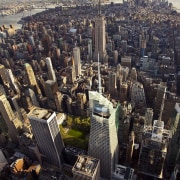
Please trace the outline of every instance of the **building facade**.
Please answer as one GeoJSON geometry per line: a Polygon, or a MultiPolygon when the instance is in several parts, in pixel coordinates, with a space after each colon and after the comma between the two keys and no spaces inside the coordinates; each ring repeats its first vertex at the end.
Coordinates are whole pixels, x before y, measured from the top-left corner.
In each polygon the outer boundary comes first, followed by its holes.
{"type": "Polygon", "coordinates": [[[62,164],[61,155],[64,145],[61,137],[59,128],[58,127],[57,120],[55,112],[51,112],[46,109],[44,109],[37,107],[35,107],[29,112],[28,117],[29,117],[32,128],[32,130],[39,148],[43,160],[47,163],[61,169],[62,164]]]}
{"type": "Polygon", "coordinates": [[[28,84],[31,85],[29,86],[33,88],[34,92],[40,95],[41,93],[41,91],[37,83],[36,78],[34,74],[34,72],[30,64],[26,63],[25,64],[24,68],[25,66],[25,70],[27,77],[28,84]]]}
{"type": "Polygon", "coordinates": [[[154,119],[153,126],[147,126],[145,127],[145,131],[143,135],[143,138],[140,152],[138,166],[139,173],[144,175],[156,178],[163,179],[163,172],[165,160],[166,158],[168,145],[169,141],[170,133],[168,130],[164,129],[164,122],[159,120],[155,120],[154,119]]]}
{"type": "Polygon", "coordinates": [[[14,112],[13,111],[9,102],[4,94],[0,94],[0,112],[8,128],[8,134],[12,141],[14,141],[14,142],[18,141],[18,129],[21,129],[22,128],[22,124],[20,120],[16,117],[14,112]]]}
{"type": "Polygon", "coordinates": [[[51,80],[56,81],[56,77],[52,64],[51,59],[52,58],[48,57],[46,58],[46,62],[48,70],[48,74],[49,80],[51,80]]]}
{"type": "Polygon", "coordinates": [[[94,57],[94,61],[97,61],[98,59],[98,52],[99,54],[99,58],[100,62],[104,62],[106,61],[105,59],[107,54],[106,51],[106,36],[105,38],[106,34],[105,27],[106,21],[104,16],[100,14],[96,17],[95,24],[95,48],[94,57]]]}
{"type": "Polygon", "coordinates": [[[81,68],[80,53],[80,48],[79,47],[75,47],[74,49],[73,47],[73,54],[74,60],[75,70],[76,76],[81,75],[81,68]]]}
{"type": "Polygon", "coordinates": [[[117,129],[118,125],[117,123],[119,119],[119,108],[120,108],[119,104],[114,104],[105,98],[104,96],[97,92],[91,91],[89,91],[89,104],[91,119],[91,124],[88,150],[88,154],[89,156],[94,157],[100,160],[100,167],[101,177],[108,179],[112,179],[112,172],[114,171],[118,158],[118,144],[117,129]]]}

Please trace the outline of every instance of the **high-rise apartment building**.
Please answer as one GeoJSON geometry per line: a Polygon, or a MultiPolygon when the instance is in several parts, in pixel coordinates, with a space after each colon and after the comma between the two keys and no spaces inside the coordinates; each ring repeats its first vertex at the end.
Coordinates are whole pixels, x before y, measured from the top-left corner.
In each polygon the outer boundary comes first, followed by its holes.
{"type": "Polygon", "coordinates": [[[88,155],[92,157],[96,158],[100,160],[100,167],[101,177],[108,179],[111,179],[112,175],[112,171],[114,173],[115,165],[117,163],[118,157],[118,147],[117,128],[118,124],[117,124],[119,116],[119,108],[120,108],[119,104],[114,104],[102,95],[100,93],[92,91],[89,91],[89,106],[91,118],[91,126],[90,131],[89,144],[88,155]]]}
{"type": "Polygon", "coordinates": [[[151,108],[147,108],[145,114],[145,125],[147,126],[151,126],[153,121],[153,109],[151,108]]]}
{"type": "Polygon", "coordinates": [[[145,127],[145,131],[143,135],[143,138],[140,153],[138,165],[139,163],[139,165],[138,169],[140,174],[147,175],[151,177],[153,177],[161,179],[163,178],[163,170],[167,152],[169,137],[169,131],[165,130],[164,127],[164,122],[159,120],[154,120],[153,126],[145,127]]]}
{"type": "Polygon", "coordinates": [[[128,84],[126,82],[122,82],[124,83],[120,84],[120,88],[119,95],[120,102],[123,102],[127,100],[128,90],[128,84]]]}
{"type": "Polygon", "coordinates": [[[46,62],[48,70],[48,74],[49,80],[51,80],[56,81],[56,77],[52,64],[51,59],[52,58],[48,57],[46,58],[46,62]]]}
{"type": "Polygon", "coordinates": [[[8,134],[12,141],[17,141],[18,139],[18,128],[19,130],[22,126],[22,123],[17,119],[11,107],[9,102],[4,94],[1,93],[0,96],[0,112],[8,128],[8,134]]]}
{"type": "Polygon", "coordinates": [[[10,82],[10,87],[18,93],[20,93],[19,87],[18,86],[16,82],[16,80],[13,74],[11,69],[6,69],[7,75],[10,82]]]}
{"type": "Polygon", "coordinates": [[[116,73],[111,72],[110,74],[109,72],[109,74],[108,89],[112,97],[117,97],[117,87],[116,83],[117,79],[116,77],[116,73]]]}
{"type": "Polygon", "coordinates": [[[37,83],[36,78],[34,74],[34,72],[31,65],[27,63],[26,62],[24,68],[25,66],[25,71],[27,76],[28,84],[32,87],[35,92],[36,93],[40,95],[41,93],[41,91],[37,83]]]}
{"type": "Polygon", "coordinates": [[[29,117],[32,128],[32,130],[39,148],[40,152],[42,155],[42,159],[47,163],[61,169],[62,165],[61,158],[61,154],[64,147],[64,145],[60,134],[60,130],[59,130],[56,117],[56,113],[55,112],[51,112],[46,109],[44,109],[37,107],[35,107],[29,112],[28,117],[29,117]]]}
{"type": "Polygon", "coordinates": [[[5,69],[4,65],[0,64],[0,84],[2,84],[8,86],[9,86],[9,82],[10,83],[8,78],[6,68],[5,69]]]}
{"type": "MultiPolygon", "coordinates": [[[[180,103],[176,103],[174,109],[173,116],[172,114],[172,119],[170,127],[172,137],[171,137],[168,149],[167,161],[169,165],[175,165],[176,161],[176,159],[179,151],[179,156],[180,154],[180,147],[179,149],[180,145],[180,103]]],[[[180,158],[179,159],[180,161],[180,158]]],[[[180,162],[179,163],[180,165],[180,162]]]]}
{"type": "Polygon", "coordinates": [[[92,60],[92,40],[90,39],[88,39],[88,52],[89,60],[92,60]]]}
{"type": "Polygon", "coordinates": [[[73,174],[73,179],[76,180],[99,180],[100,178],[100,161],[98,159],[94,158],[84,155],[79,155],[77,160],[72,170],[73,174]]]}
{"type": "Polygon", "coordinates": [[[162,114],[164,106],[165,96],[166,92],[166,88],[165,88],[163,93],[161,106],[160,111],[159,119],[158,120],[154,120],[153,125],[154,126],[145,126],[144,131],[139,158],[139,163],[138,161],[139,166],[138,169],[140,174],[141,174],[155,178],[162,179],[163,179],[164,172],[163,174],[164,167],[165,161],[167,157],[167,153],[169,144],[170,132],[169,130],[164,129],[164,121],[160,120],[162,119],[162,114]]]}
{"type": "Polygon", "coordinates": [[[166,83],[162,82],[158,85],[157,94],[154,101],[154,114],[155,118],[158,118],[159,113],[160,115],[160,111],[161,107],[160,109],[162,102],[163,97],[166,87],[166,83]]]}
{"type": "Polygon", "coordinates": [[[54,110],[56,110],[56,106],[55,99],[56,94],[58,91],[58,85],[56,81],[51,80],[47,80],[45,83],[45,92],[46,96],[48,99],[48,107],[54,110]]]}
{"type": "Polygon", "coordinates": [[[106,50],[106,35],[105,26],[106,22],[105,17],[101,14],[100,5],[100,0],[99,1],[99,10],[98,15],[95,20],[95,45],[94,60],[97,61],[98,59],[98,52],[99,54],[100,62],[105,62],[106,56],[107,55],[106,50]]]}
{"type": "Polygon", "coordinates": [[[73,47],[73,54],[74,60],[75,70],[76,76],[81,75],[81,68],[80,53],[80,48],[79,47],[75,47],[74,49],[73,47]]]}
{"type": "Polygon", "coordinates": [[[144,89],[143,84],[139,83],[140,82],[136,82],[132,84],[131,89],[131,101],[133,105],[133,108],[135,108],[135,111],[141,113],[139,114],[144,114],[146,109],[146,99],[144,89]]]}

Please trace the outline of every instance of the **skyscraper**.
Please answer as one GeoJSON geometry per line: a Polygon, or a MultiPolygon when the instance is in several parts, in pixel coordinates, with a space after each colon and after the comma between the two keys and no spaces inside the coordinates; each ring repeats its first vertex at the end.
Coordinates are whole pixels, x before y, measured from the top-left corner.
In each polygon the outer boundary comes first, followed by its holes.
{"type": "Polygon", "coordinates": [[[112,171],[113,172],[115,168],[115,164],[117,163],[118,157],[117,153],[118,149],[117,127],[118,116],[120,107],[119,104],[114,104],[105,98],[104,96],[97,92],[91,91],[89,91],[89,105],[91,117],[91,126],[90,131],[89,144],[88,155],[95,158],[100,159],[100,167],[101,177],[108,179],[111,179],[112,175],[112,171]]]}
{"type": "Polygon", "coordinates": [[[98,15],[95,20],[95,45],[94,60],[97,61],[98,57],[98,52],[100,56],[100,62],[105,62],[105,58],[107,53],[106,52],[106,40],[105,36],[106,36],[105,26],[106,22],[105,18],[101,13],[101,9],[100,9],[101,7],[100,0],[99,1],[99,10],[98,15]]]}
{"type": "Polygon", "coordinates": [[[34,72],[30,64],[26,63],[25,62],[25,66],[23,67],[25,67],[25,71],[27,76],[28,84],[32,87],[35,92],[36,93],[40,95],[41,93],[41,91],[37,83],[36,78],[34,74],[34,72]]]}
{"type": "Polygon", "coordinates": [[[76,76],[80,75],[81,73],[81,69],[80,54],[80,48],[79,47],[75,47],[74,49],[73,47],[73,54],[74,60],[75,70],[76,76]]]}
{"type": "Polygon", "coordinates": [[[54,110],[56,110],[55,98],[56,94],[58,91],[58,85],[56,81],[51,80],[47,80],[45,83],[45,92],[46,96],[48,99],[48,107],[54,110]]]}
{"type": "Polygon", "coordinates": [[[160,179],[163,179],[164,172],[163,174],[164,165],[166,158],[169,144],[170,132],[169,130],[164,129],[164,122],[160,119],[162,119],[162,112],[163,112],[165,96],[166,92],[166,88],[164,88],[164,91],[160,110],[160,114],[158,120],[154,120],[153,125],[154,126],[145,126],[143,136],[139,158],[139,163],[138,161],[139,166],[138,169],[140,174],[142,174],[160,179]]]}
{"type": "Polygon", "coordinates": [[[16,82],[16,80],[13,74],[11,69],[6,69],[7,75],[10,82],[10,87],[18,93],[20,93],[19,87],[18,86],[16,82]]]}
{"type": "Polygon", "coordinates": [[[0,112],[2,116],[5,121],[8,128],[8,134],[10,137],[12,141],[17,141],[18,139],[18,129],[22,127],[22,123],[17,119],[11,107],[9,102],[4,94],[1,93],[0,96],[0,112]]]}
{"type": "Polygon", "coordinates": [[[117,81],[116,73],[111,72],[110,74],[109,72],[109,74],[108,89],[110,94],[111,94],[112,97],[117,97],[117,90],[116,79],[117,81]]]}
{"type": "Polygon", "coordinates": [[[37,107],[35,107],[29,112],[28,117],[29,117],[32,128],[33,133],[37,142],[40,152],[44,161],[51,165],[53,165],[61,169],[62,164],[61,159],[61,153],[64,147],[63,141],[62,141],[61,137],[56,118],[56,116],[55,112],[51,112],[46,109],[44,109],[37,107]]]}
{"type": "Polygon", "coordinates": [[[90,39],[88,39],[88,50],[89,60],[92,60],[92,40],[90,39]]]}
{"type": "Polygon", "coordinates": [[[143,136],[143,138],[140,153],[138,165],[139,163],[139,165],[138,169],[140,174],[142,174],[147,175],[151,177],[155,177],[159,179],[162,179],[163,177],[163,170],[167,152],[169,137],[169,131],[165,130],[164,127],[164,121],[154,120],[153,127],[152,126],[146,127],[143,136]]]}
{"type": "Polygon", "coordinates": [[[54,70],[52,64],[51,59],[52,58],[48,57],[46,58],[46,62],[48,70],[48,74],[49,80],[57,81],[56,80],[56,78],[54,70]]]}
{"type": "Polygon", "coordinates": [[[8,78],[6,68],[5,69],[4,65],[0,64],[0,84],[2,84],[8,86],[9,86],[9,82],[10,83],[8,78]]]}

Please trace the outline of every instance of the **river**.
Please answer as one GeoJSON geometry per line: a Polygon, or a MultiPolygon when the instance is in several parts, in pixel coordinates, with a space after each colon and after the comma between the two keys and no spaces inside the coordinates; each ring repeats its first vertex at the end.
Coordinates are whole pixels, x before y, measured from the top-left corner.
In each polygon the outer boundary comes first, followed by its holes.
{"type": "Polygon", "coordinates": [[[44,11],[46,9],[33,9],[30,11],[26,11],[19,13],[15,14],[2,17],[1,15],[0,20],[0,26],[4,25],[7,26],[11,25],[11,24],[13,25],[15,29],[20,29],[22,26],[22,24],[18,24],[17,22],[23,17],[31,15],[44,11]]]}

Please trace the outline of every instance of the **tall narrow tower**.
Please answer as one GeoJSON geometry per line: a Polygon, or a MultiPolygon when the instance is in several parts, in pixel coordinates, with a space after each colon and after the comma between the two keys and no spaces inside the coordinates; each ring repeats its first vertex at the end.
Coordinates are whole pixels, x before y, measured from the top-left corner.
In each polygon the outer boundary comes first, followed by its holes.
{"type": "Polygon", "coordinates": [[[73,53],[75,68],[76,76],[80,75],[81,73],[81,69],[80,54],[80,48],[79,47],[75,47],[74,49],[73,47],[73,53]]]}
{"type": "Polygon", "coordinates": [[[51,59],[52,58],[48,57],[46,59],[47,69],[48,67],[48,72],[49,80],[51,80],[56,81],[56,77],[52,64],[51,59]]]}
{"type": "Polygon", "coordinates": [[[100,62],[105,62],[105,58],[107,53],[106,52],[106,40],[105,35],[106,37],[105,26],[106,22],[105,18],[101,13],[101,4],[100,0],[99,1],[98,16],[96,17],[95,24],[95,45],[94,60],[97,61],[98,57],[98,52],[100,56],[100,62]]]}
{"type": "Polygon", "coordinates": [[[91,118],[91,126],[90,131],[89,144],[88,155],[95,158],[100,159],[100,167],[101,177],[108,179],[112,179],[112,172],[114,171],[118,158],[118,146],[117,129],[116,124],[117,126],[119,108],[120,108],[119,104],[114,104],[104,97],[104,96],[97,92],[93,91],[89,91],[89,103],[91,118]]]}
{"type": "Polygon", "coordinates": [[[26,63],[25,62],[25,66],[23,67],[25,67],[25,71],[27,76],[27,79],[29,84],[35,92],[36,93],[40,95],[41,93],[41,91],[37,83],[36,78],[34,74],[34,72],[30,64],[26,63]]]}
{"type": "Polygon", "coordinates": [[[32,128],[33,133],[37,142],[38,146],[43,158],[44,158],[44,161],[51,165],[53,165],[61,169],[62,165],[61,158],[61,154],[64,147],[64,145],[61,137],[56,118],[56,116],[55,112],[51,112],[46,109],[44,109],[37,107],[35,107],[29,112],[28,117],[29,117],[32,128]]]}
{"type": "Polygon", "coordinates": [[[5,121],[8,128],[8,135],[10,136],[11,140],[16,142],[17,140],[18,142],[18,129],[22,127],[22,123],[17,119],[11,107],[9,102],[4,94],[0,94],[0,112],[2,116],[5,121]]]}

